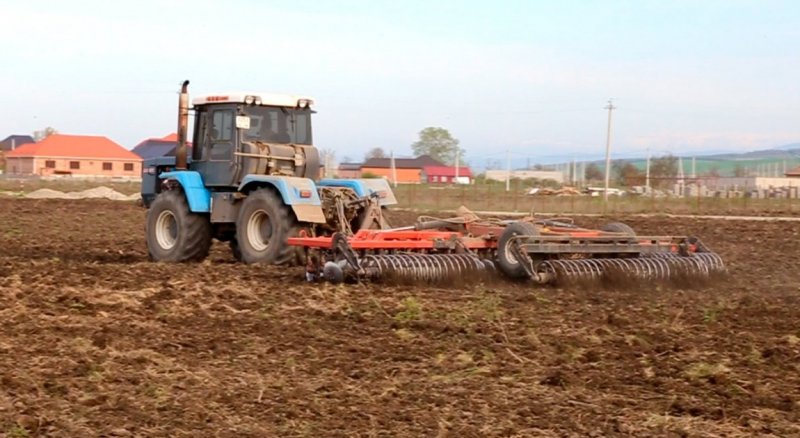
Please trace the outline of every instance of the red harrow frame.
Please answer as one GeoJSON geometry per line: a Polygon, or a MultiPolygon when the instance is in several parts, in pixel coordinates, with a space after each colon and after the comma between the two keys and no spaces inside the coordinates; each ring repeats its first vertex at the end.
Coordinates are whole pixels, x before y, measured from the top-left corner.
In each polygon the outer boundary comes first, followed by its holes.
{"type": "Polygon", "coordinates": [[[471,213],[452,219],[420,219],[414,226],[384,230],[360,230],[350,237],[340,233],[323,237],[298,236],[289,239],[289,244],[305,248],[307,257],[307,272],[310,279],[321,277],[329,281],[338,282],[350,280],[393,278],[432,282],[458,279],[470,274],[488,274],[499,271],[507,277],[515,279],[527,278],[542,284],[572,279],[600,279],[613,274],[648,280],[657,280],[688,276],[706,276],[726,271],[722,259],[695,238],[678,236],[638,236],[625,224],[611,223],[598,230],[577,227],[568,219],[543,219],[527,218],[519,221],[481,220],[471,213]]]}

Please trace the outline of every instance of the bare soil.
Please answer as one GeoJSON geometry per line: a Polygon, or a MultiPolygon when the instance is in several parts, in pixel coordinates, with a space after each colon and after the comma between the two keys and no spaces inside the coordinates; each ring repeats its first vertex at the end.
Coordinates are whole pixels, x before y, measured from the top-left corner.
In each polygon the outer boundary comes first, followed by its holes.
{"type": "MultiPolygon", "coordinates": [[[[216,244],[207,262],[173,265],[148,262],[143,237],[144,209],[114,201],[0,200],[0,436],[209,436],[232,437],[297,436],[800,436],[800,273],[795,262],[800,249],[800,223],[644,218],[625,220],[641,234],[696,234],[724,257],[730,269],[730,278],[685,289],[653,285],[634,288],[540,288],[498,280],[455,288],[414,286],[306,284],[301,269],[234,264],[226,245],[216,244]]],[[[411,214],[394,214],[395,223],[411,222],[411,214]]],[[[587,226],[609,221],[602,218],[587,218],[587,226]]]]}

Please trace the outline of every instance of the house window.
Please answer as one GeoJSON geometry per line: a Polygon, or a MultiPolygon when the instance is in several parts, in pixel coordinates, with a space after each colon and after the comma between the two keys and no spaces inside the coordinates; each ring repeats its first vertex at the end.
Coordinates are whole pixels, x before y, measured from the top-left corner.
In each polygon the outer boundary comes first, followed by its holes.
{"type": "Polygon", "coordinates": [[[134,170],[134,164],[132,163],[124,163],[124,171],[128,171],[129,172],[134,170]]]}
{"type": "Polygon", "coordinates": [[[80,169],[80,162],[78,161],[70,161],[69,164],[70,169],[80,169]]]}
{"type": "Polygon", "coordinates": [[[45,163],[45,167],[50,169],[55,168],[55,161],[53,160],[46,160],[45,163]]]}
{"type": "Polygon", "coordinates": [[[111,162],[104,162],[103,161],[102,166],[103,171],[111,171],[113,170],[113,166],[111,162]]]}

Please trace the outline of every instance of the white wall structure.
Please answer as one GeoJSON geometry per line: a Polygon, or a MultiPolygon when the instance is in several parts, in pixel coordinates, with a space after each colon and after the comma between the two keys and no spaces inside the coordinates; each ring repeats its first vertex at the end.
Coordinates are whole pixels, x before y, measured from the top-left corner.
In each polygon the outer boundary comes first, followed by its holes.
{"type": "Polygon", "coordinates": [[[741,190],[754,189],[759,190],[772,188],[795,187],[800,187],[800,178],[776,177],[763,177],[752,176],[748,177],[723,177],[705,180],[704,184],[711,190],[741,190]]]}
{"type": "MultiPolygon", "coordinates": [[[[564,172],[560,171],[528,170],[512,170],[510,174],[511,178],[525,179],[534,178],[542,180],[547,179],[553,180],[558,183],[562,183],[565,181],[564,172]]],[[[506,181],[509,174],[509,172],[505,170],[487,170],[485,174],[487,179],[499,181],[506,181]]]]}

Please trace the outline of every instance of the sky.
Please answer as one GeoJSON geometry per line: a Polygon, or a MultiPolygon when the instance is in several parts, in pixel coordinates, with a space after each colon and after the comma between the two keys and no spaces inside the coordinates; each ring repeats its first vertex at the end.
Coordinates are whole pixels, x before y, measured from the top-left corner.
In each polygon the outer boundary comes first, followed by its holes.
{"type": "Polygon", "coordinates": [[[182,80],[191,79],[190,94],[246,90],[310,95],[316,99],[315,145],[335,150],[339,159],[361,160],[368,149],[378,147],[408,157],[419,131],[428,126],[446,127],[460,141],[470,165],[481,166],[506,159],[506,151],[515,163],[602,158],[605,148],[609,98],[614,98],[611,145],[613,157],[668,153],[691,154],[762,149],[800,141],[800,2],[719,0],[687,1],[503,1],[369,0],[313,1],[79,1],[59,2],[0,0],[0,136],[29,133],[50,125],[63,133],[104,135],[130,149],[143,139],[176,131],[177,91],[182,80]]]}

